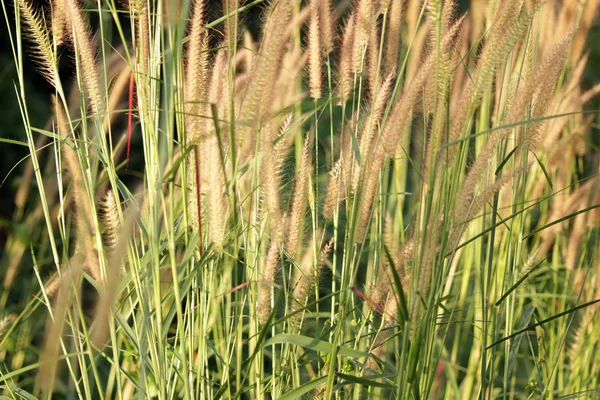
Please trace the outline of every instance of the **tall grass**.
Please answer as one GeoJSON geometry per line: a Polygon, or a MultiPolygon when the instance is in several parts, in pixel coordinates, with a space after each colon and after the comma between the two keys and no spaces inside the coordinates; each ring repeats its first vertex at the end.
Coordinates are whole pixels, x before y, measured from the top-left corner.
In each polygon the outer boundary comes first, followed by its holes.
{"type": "Polygon", "coordinates": [[[600,398],[599,325],[600,279],[600,184],[594,118],[585,106],[600,90],[600,86],[584,87],[581,80],[587,63],[586,38],[600,7],[597,0],[472,0],[468,12],[460,14],[455,0],[258,1],[104,1],[54,0],[44,9],[31,0],[2,1],[16,64],[15,99],[21,110],[29,157],[15,201],[15,216],[1,265],[4,282],[0,292],[0,389],[9,398],[297,398],[577,398],[600,398]],[[31,60],[52,86],[53,115],[45,127],[32,126],[24,79],[31,60]],[[261,11],[259,33],[249,28],[252,13],[261,11]],[[74,66],[68,75],[60,66],[67,61],[74,66]]]}

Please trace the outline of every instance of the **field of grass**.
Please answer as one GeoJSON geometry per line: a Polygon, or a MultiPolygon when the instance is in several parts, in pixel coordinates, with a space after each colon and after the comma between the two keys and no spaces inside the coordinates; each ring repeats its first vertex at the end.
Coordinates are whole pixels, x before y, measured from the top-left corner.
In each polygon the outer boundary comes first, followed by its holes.
{"type": "Polygon", "coordinates": [[[473,0],[459,4],[454,0],[101,0],[0,0],[16,67],[13,91],[5,93],[20,109],[26,141],[1,137],[2,153],[25,147],[29,154],[14,171],[1,171],[19,184],[0,262],[0,398],[21,399],[261,399],[330,398],[471,399],[600,399],[600,164],[598,112],[589,105],[600,92],[600,84],[584,81],[600,0],[473,0]],[[25,72],[35,68],[53,88],[48,98],[31,97],[25,72]],[[40,119],[40,101],[53,111],[45,126],[30,122],[40,119]]]}

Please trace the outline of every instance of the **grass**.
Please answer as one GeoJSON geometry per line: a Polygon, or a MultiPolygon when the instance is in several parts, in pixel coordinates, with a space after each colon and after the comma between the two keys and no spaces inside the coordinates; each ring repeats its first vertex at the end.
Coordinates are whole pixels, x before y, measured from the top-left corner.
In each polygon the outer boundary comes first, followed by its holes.
{"type": "MultiPolygon", "coordinates": [[[[598,9],[597,1],[474,1],[464,15],[453,1],[224,1],[217,5],[202,0],[162,2],[53,0],[44,10],[30,0],[2,1],[17,72],[14,98],[21,111],[29,155],[15,199],[14,216],[1,263],[3,285],[0,291],[0,389],[7,398],[279,398],[547,398],[600,398],[599,330],[600,200],[595,114],[585,107],[600,91],[600,85],[585,87],[581,80],[587,64],[586,41],[598,9]],[[54,113],[45,127],[34,126],[24,77],[32,59],[54,90],[48,101],[54,113]],[[251,29],[255,10],[261,11],[259,31],[251,29]],[[68,74],[61,67],[67,58],[73,67],[68,74]]],[[[2,138],[3,147],[18,145],[14,139],[2,138]]]]}

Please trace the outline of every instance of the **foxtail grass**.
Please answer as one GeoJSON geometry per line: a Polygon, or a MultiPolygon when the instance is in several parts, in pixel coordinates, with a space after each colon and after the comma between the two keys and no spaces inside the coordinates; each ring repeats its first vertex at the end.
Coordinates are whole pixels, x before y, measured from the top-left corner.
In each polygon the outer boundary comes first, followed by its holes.
{"type": "MultiPolygon", "coordinates": [[[[590,109],[600,91],[598,83],[585,81],[593,56],[589,38],[599,8],[598,1],[473,0],[465,12],[456,1],[357,0],[353,1],[130,1],[85,3],[74,0],[53,0],[47,9],[30,0],[2,1],[17,72],[14,98],[23,118],[24,145],[30,151],[15,196],[15,210],[0,266],[3,282],[0,292],[0,390],[5,397],[134,398],[448,398],[592,398],[600,394],[600,364],[593,356],[598,350],[600,184],[595,143],[597,113],[590,109]],[[34,126],[32,96],[46,96],[54,111],[45,127],[34,126]],[[49,83],[51,95],[33,93],[25,84],[29,73],[40,73],[49,83]]],[[[2,146],[13,146],[16,140],[1,138],[2,146]]]]}

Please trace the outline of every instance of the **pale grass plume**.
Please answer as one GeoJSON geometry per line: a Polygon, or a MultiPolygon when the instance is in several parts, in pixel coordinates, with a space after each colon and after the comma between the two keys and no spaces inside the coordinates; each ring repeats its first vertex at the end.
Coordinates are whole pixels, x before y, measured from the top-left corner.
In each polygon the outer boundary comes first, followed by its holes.
{"type": "MultiPolygon", "coordinates": [[[[546,219],[539,222],[540,226],[554,221],[558,221],[563,218],[577,211],[584,192],[580,186],[570,194],[556,195],[551,209],[546,219]]],[[[564,229],[569,220],[566,220],[548,227],[542,231],[540,236],[541,240],[539,251],[541,255],[546,255],[552,248],[560,234],[564,229]]]]}
{"type": "MultiPolygon", "coordinates": [[[[578,2],[576,3],[563,1],[563,6],[568,4],[574,8],[579,8],[579,10],[573,10],[573,12],[563,14],[575,19],[581,14],[581,18],[578,22],[579,28],[576,33],[570,57],[570,61],[573,63],[580,58],[585,51],[586,47],[586,39],[588,39],[590,31],[596,22],[595,20],[600,12],[600,1],[596,0],[591,0],[582,3],[578,2]]],[[[564,24],[567,26],[572,26],[573,22],[569,21],[564,24]]]]}
{"type": "Polygon", "coordinates": [[[403,267],[399,265],[400,261],[399,256],[399,233],[395,231],[394,221],[392,215],[388,212],[385,216],[384,221],[383,230],[382,234],[383,244],[392,259],[390,261],[386,256],[384,259],[384,263],[392,263],[396,267],[400,268],[402,272],[401,276],[405,275],[404,274],[403,267]]]}
{"type": "Polygon", "coordinates": [[[310,9],[308,40],[309,62],[309,80],[310,96],[314,99],[319,99],[322,95],[322,54],[320,45],[321,35],[320,36],[321,25],[319,13],[319,7],[316,0],[312,0],[309,5],[310,9]]]}
{"type": "MultiPolygon", "coordinates": [[[[422,92],[425,83],[435,68],[436,53],[432,51],[422,63],[415,76],[412,80],[406,87],[401,96],[395,103],[385,124],[381,139],[381,145],[386,152],[390,154],[394,154],[402,136],[411,119],[412,111],[422,92]]],[[[457,20],[442,40],[439,51],[444,52],[448,51],[460,30],[464,16],[457,20]]]]}
{"type": "Polygon", "coordinates": [[[332,15],[332,7],[331,0],[319,0],[315,2],[318,4],[319,8],[320,34],[321,46],[327,54],[333,50],[334,42],[334,25],[335,21],[332,15]]]}
{"type": "Polygon", "coordinates": [[[334,165],[330,173],[330,177],[326,194],[323,210],[323,214],[324,218],[328,220],[332,220],[334,215],[335,210],[338,204],[343,197],[341,181],[342,178],[341,173],[342,163],[342,159],[339,159],[334,165]]]}
{"type": "MultiPolygon", "coordinates": [[[[510,52],[517,41],[532,22],[535,12],[530,13],[523,9],[514,4],[516,0],[511,0],[503,4],[498,11],[478,62],[474,80],[470,80],[464,88],[458,107],[452,117],[449,129],[448,141],[452,142],[457,140],[463,135],[467,122],[480,104],[483,92],[492,82],[497,64],[510,52]]],[[[456,152],[456,146],[450,146],[448,153],[444,154],[439,165],[450,165],[454,159],[456,152]]]]}
{"type": "MultiPolygon", "coordinates": [[[[392,88],[396,75],[395,70],[392,70],[381,85],[374,101],[371,105],[371,109],[367,118],[365,125],[359,138],[359,148],[362,159],[367,159],[373,141],[379,129],[392,88]]],[[[356,190],[356,184],[358,183],[359,169],[358,163],[356,161],[353,171],[352,169],[353,177],[353,190],[356,190]]]]}
{"type": "MultiPolygon", "coordinates": [[[[372,206],[380,178],[380,173],[387,158],[386,154],[394,154],[412,117],[412,112],[419,97],[426,81],[435,67],[436,53],[431,53],[425,61],[414,79],[407,87],[392,108],[378,143],[374,143],[374,148],[369,152],[370,157],[362,161],[370,166],[369,171],[364,171],[358,183],[362,187],[358,215],[357,230],[355,239],[360,242],[364,241],[364,236],[371,213],[372,206]]],[[[456,36],[465,17],[463,17],[456,22],[443,39],[439,49],[443,52],[447,50],[456,36]]]]}
{"type": "Polygon", "coordinates": [[[133,13],[134,17],[137,22],[135,29],[136,36],[135,34],[136,49],[138,53],[138,60],[137,64],[139,72],[138,91],[141,87],[141,91],[145,93],[141,96],[146,96],[146,75],[148,75],[148,71],[150,59],[151,46],[150,17],[148,7],[148,2],[143,0],[130,0],[131,5],[130,9],[133,13]]]}
{"type": "Polygon", "coordinates": [[[206,107],[200,102],[204,100],[206,89],[208,62],[208,39],[206,31],[204,29],[204,17],[205,7],[204,0],[195,0],[193,7],[188,46],[186,51],[187,57],[185,90],[186,112],[186,134],[187,140],[191,143],[197,143],[201,136],[207,134],[201,130],[202,124],[201,115],[206,115],[206,107]]]}
{"type": "Polygon", "coordinates": [[[268,216],[268,221],[271,233],[276,242],[282,242],[284,234],[284,229],[282,225],[282,215],[280,195],[281,173],[281,166],[277,162],[278,156],[275,149],[275,142],[278,137],[275,130],[271,124],[266,124],[261,131],[262,137],[260,142],[262,155],[261,171],[262,185],[262,196],[268,216]]]}
{"type": "Polygon", "coordinates": [[[470,17],[470,24],[471,28],[469,31],[469,42],[474,43],[478,41],[484,31],[485,27],[486,8],[485,4],[486,4],[485,0],[471,0],[470,17]]]}
{"type": "MultiPolygon", "coordinates": [[[[460,40],[463,36],[459,34],[449,51],[437,52],[436,68],[433,75],[427,81],[423,102],[423,113],[433,112],[438,116],[444,114],[446,109],[445,103],[446,96],[454,76],[454,71],[460,63],[460,56],[455,49],[460,48],[460,40]]],[[[431,10],[430,20],[432,28],[429,32],[429,43],[428,47],[431,51],[435,51],[452,25],[451,24],[456,12],[456,4],[452,1],[445,1],[442,7],[441,3],[434,5],[440,9],[431,10]]],[[[432,128],[435,137],[436,133],[442,130],[440,124],[445,123],[444,118],[435,118],[432,128]]]]}
{"type": "Polygon", "coordinates": [[[369,41],[373,27],[375,17],[374,12],[373,5],[371,0],[359,0],[355,10],[356,14],[352,52],[352,58],[353,72],[358,75],[363,72],[366,62],[365,58],[369,41]]]}
{"type": "Polygon", "coordinates": [[[394,231],[394,225],[392,217],[389,213],[385,215],[382,237],[384,249],[384,255],[379,267],[379,272],[376,277],[384,276],[388,279],[375,279],[370,288],[370,295],[374,303],[379,306],[384,310],[391,287],[389,283],[394,281],[389,269],[393,266],[401,279],[405,276],[405,264],[408,260],[405,255],[401,250],[407,248],[404,246],[400,246],[399,234],[394,231]]]}
{"type": "Polygon", "coordinates": [[[109,189],[104,197],[104,199],[101,204],[104,239],[107,246],[111,251],[116,248],[118,241],[118,233],[121,225],[115,196],[113,191],[109,189]]]}
{"type": "Polygon", "coordinates": [[[380,51],[380,37],[381,39],[379,24],[375,20],[369,34],[369,39],[367,47],[367,61],[368,69],[367,67],[369,90],[370,96],[373,98],[377,96],[378,87],[382,78],[381,74],[380,51]]]}
{"type": "MultiPolygon", "coordinates": [[[[552,97],[552,92],[554,88],[554,83],[558,78],[572,38],[572,33],[569,33],[554,47],[539,65],[534,74],[525,84],[523,89],[519,91],[506,117],[506,125],[513,124],[522,118],[529,104],[535,95],[538,104],[531,114],[532,119],[544,116],[549,101],[552,97]]],[[[490,134],[483,148],[471,166],[457,197],[462,202],[467,202],[474,195],[476,186],[483,175],[488,169],[495,153],[498,143],[511,132],[511,129],[498,129],[490,134]]],[[[538,135],[539,126],[535,125],[528,136],[527,143],[531,146],[537,140],[531,136],[538,135]]]]}
{"type": "MultiPolygon", "coordinates": [[[[572,40],[576,31],[575,29],[570,29],[563,37],[553,49],[548,57],[550,60],[544,65],[548,67],[545,76],[541,77],[540,83],[537,87],[532,100],[531,113],[531,119],[537,119],[546,116],[553,103],[554,99],[555,85],[559,78],[566,58],[567,58],[569,46],[571,46],[572,40]]],[[[526,145],[531,148],[535,148],[541,140],[541,133],[548,121],[542,121],[528,124],[529,131],[525,140],[526,145]]]]}
{"type": "Polygon", "coordinates": [[[294,258],[302,242],[304,215],[305,216],[309,178],[312,170],[311,153],[311,135],[308,135],[305,139],[300,162],[297,168],[296,179],[290,212],[289,223],[287,229],[287,237],[286,250],[294,258]]]}
{"type": "Polygon", "coordinates": [[[240,5],[244,1],[236,0],[222,0],[222,9],[224,15],[231,15],[225,20],[224,27],[223,40],[224,44],[229,51],[233,50],[237,43],[238,39],[236,36],[236,32],[240,32],[243,31],[243,27],[241,23],[239,15],[234,14],[238,9],[240,5]],[[233,25],[236,23],[237,18],[237,26],[233,25]]]}
{"type": "Polygon", "coordinates": [[[21,11],[26,27],[27,34],[33,45],[32,58],[37,62],[40,72],[50,84],[56,87],[58,85],[56,68],[56,57],[50,39],[50,35],[47,29],[43,12],[40,10],[35,10],[28,0],[18,0],[19,7],[21,11]]]}
{"type": "Polygon", "coordinates": [[[62,44],[64,42],[65,30],[67,28],[66,24],[65,17],[66,10],[64,4],[65,0],[53,0],[51,4],[51,12],[52,20],[51,24],[52,32],[53,39],[57,46],[62,44]]]}
{"type": "Polygon", "coordinates": [[[338,97],[342,103],[347,101],[354,87],[353,54],[353,46],[355,39],[355,24],[356,16],[354,12],[347,19],[343,32],[338,64],[338,97]]]}
{"type": "Polygon", "coordinates": [[[274,1],[269,4],[267,12],[268,16],[264,26],[262,42],[259,53],[255,56],[251,74],[249,78],[243,102],[243,106],[239,111],[239,145],[241,153],[244,157],[249,157],[253,152],[256,135],[256,128],[260,123],[269,110],[269,105],[274,96],[276,78],[280,69],[286,46],[286,31],[291,18],[292,10],[292,2],[285,1],[281,2],[274,1]]]}
{"type": "Polygon", "coordinates": [[[385,56],[385,72],[389,73],[391,71],[397,69],[401,44],[401,30],[403,13],[405,5],[405,0],[391,0],[389,5],[388,20],[388,25],[384,34],[384,42],[386,47],[385,56]]]}
{"type": "Polygon", "coordinates": [[[262,280],[258,282],[258,294],[257,309],[256,307],[258,322],[262,325],[264,325],[268,319],[272,311],[272,293],[277,284],[276,283],[279,271],[279,265],[280,245],[276,240],[272,240],[268,248],[262,275],[262,280]]]}
{"type": "MultiPolygon", "coordinates": [[[[221,43],[222,48],[218,51],[212,63],[212,70],[210,76],[210,80],[208,94],[208,99],[209,103],[216,105],[217,112],[216,119],[220,122],[223,118],[227,116],[226,103],[226,96],[223,95],[227,90],[229,83],[227,80],[228,69],[227,60],[227,50],[224,43],[221,43]]],[[[214,125],[213,121],[211,120],[206,123],[209,125],[214,125]]]]}
{"type": "Polygon", "coordinates": [[[227,55],[224,48],[217,53],[215,58],[208,93],[208,101],[216,106],[217,115],[213,116],[216,121],[206,119],[202,125],[209,136],[202,140],[201,149],[203,161],[203,177],[206,183],[202,188],[205,194],[210,240],[218,251],[222,250],[225,234],[227,215],[227,208],[226,185],[228,178],[225,155],[227,151],[225,144],[222,136],[220,143],[217,137],[217,128],[214,124],[220,124],[220,118],[227,114],[225,98],[222,94],[225,89],[225,78],[227,70],[227,55]]]}
{"type": "MultiPolygon", "coordinates": [[[[387,279],[382,279],[376,283],[372,292],[372,299],[380,308],[376,310],[381,313],[381,329],[371,345],[371,353],[376,358],[383,359],[385,355],[389,350],[390,345],[389,340],[393,332],[393,326],[398,323],[396,317],[398,313],[398,294],[393,291],[390,283],[394,280],[389,270],[384,272],[387,279]]],[[[401,280],[402,289],[407,295],[411,277],[411,274],[405,274],[405,265],[412,257],[414,249],[414,242],[410,238],[400,249],[397,254],[396,260],[398,263],[395,267],[401,280]]],[[[374,358],[369,358],[367,365],[373,369],[378,369],[374,358]]]]}
{"type": "Polygon", "coordinates": [[[203,186],[205,193],[209,232],[210,240],[218,251],[222,250],[225,237],[227,213],[226,182],[222,162],[219,156],[220,152],[218,140],[213,136],[203,142],[202,148],[206,165],[205,167],[207,174],[207,184],[203,186]]]}
{"type": "Polygon", "coordinates": [[[73,41],[77,59],[81,66],[78,70],[81,74],[82,79],[89,103],[92,114],[99,116],[104,112],[104,98],[100,89],[102,86],[99,76],[98,67],[96,61],[96,47],[91,35],[89,23],[85,18],[78,0],[63,0],[66,4],[68,23],[71,28],[65,31],[72,32],[71,37],[73,41]]]}
{"type": "MultiPolygon", "coordinates": [[[[600,221],[600,209],[597,208],[589,211],[588,216],[586,220],[588,228],[592,228],[597,225],[600,221]]],[[[597,179],[595,183],[593,184],[592,188],[592,195],[591,204],[600,204],[600,179],[597,179]],[[595,197],[593,194],[595,192],[595,197]]]]}
{"type": "Polygon", "coordinates": [[[271,113],[275,110],[283,110],[305,99],[307,94],[297,89],[302,85],[302,78],[307,65],[309,61],[309,54],[302,50],[301,41],[291,41],[288,51],[284,54],[280,68],[279,73],[275,82],[273,101],[270,105],[271,113]]]}

